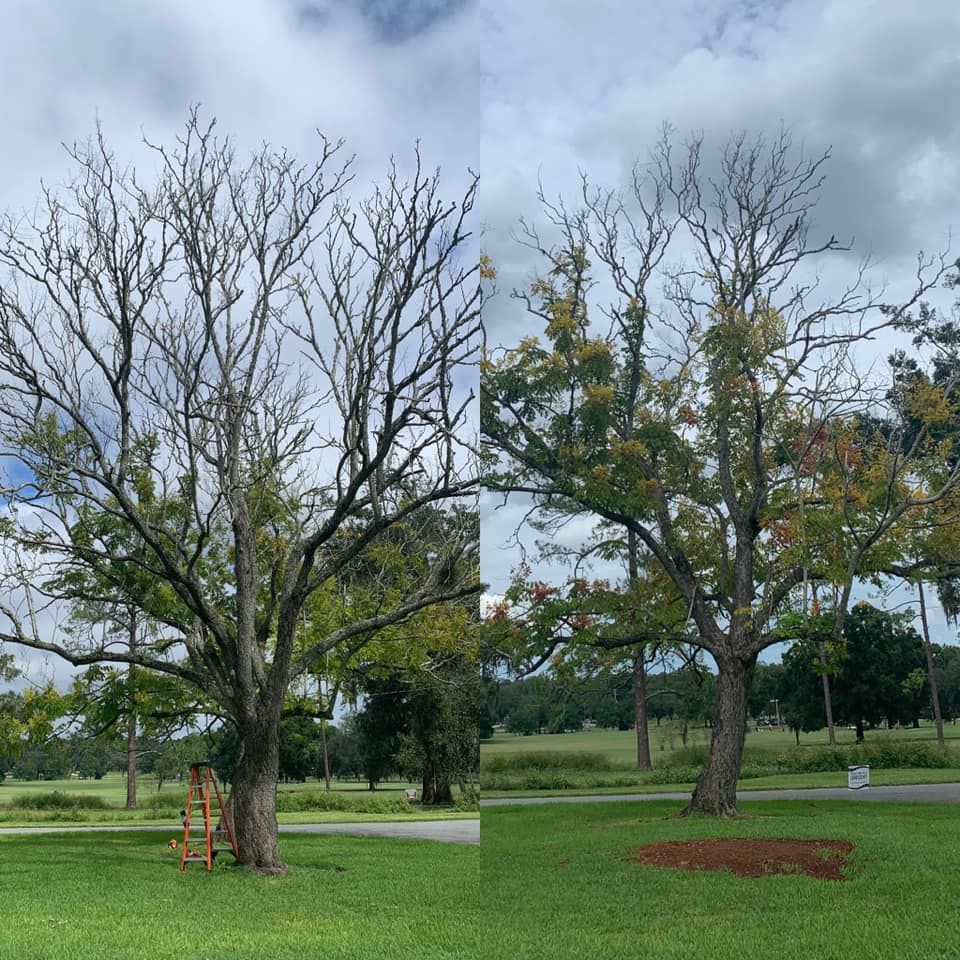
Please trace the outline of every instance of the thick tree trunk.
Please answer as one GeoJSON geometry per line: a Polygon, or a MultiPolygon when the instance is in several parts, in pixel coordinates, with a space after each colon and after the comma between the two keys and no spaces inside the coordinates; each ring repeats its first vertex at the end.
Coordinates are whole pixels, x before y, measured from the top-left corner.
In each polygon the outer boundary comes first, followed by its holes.
{"type": "Polygon", "coordinates": [[[930,692],[931,703],[939,746],[944,749],[945,743],[938,685],[934,666],[932,644],[930,638],[923,584],[918,582],[918,592],[923,639],[927,668],[927,673],[930,692]]]}
{"type": "Polygon", "coordinates": [[[633,668],[633,684],[635,719],[637,770],[650,770],[652,766],[649,741],[645,671],[643,652],[642,647],[635,657],[633,668]]]}
{"type": "Polygon", "coordinates": [[[736,785],[740,770],[745,736],[749,693],[756,657],[745,662],[737,658],[718,659],[716,711],[708,754],[693,794],[684,814],[702,813],[722,817],[737,815],[736,785]]]}
{"type": "Polygon", "coordinates": [[[234,827],[239,851],[238,862],[257,874],[272,875],[284,873],[287,867],[280,858],[278,846],[278,828],[276,812],[278,772],[278,730],[267,724],[260,724],[241,732],[241,746],[232,787],[231,801],[234,827]]]}
{"type": "Polygon", "coordinates": [[[421,803],[424,805],[453,803],[452,786],[451,782],[438,776],[433,761],[428,758],[424,763],[422,778],[421,803]]]}
{"type": "Polygon", "coordinates": [[[864,723],[862,718],[857,718],[855,726],[856,743],[864,743],[864,723]]]}

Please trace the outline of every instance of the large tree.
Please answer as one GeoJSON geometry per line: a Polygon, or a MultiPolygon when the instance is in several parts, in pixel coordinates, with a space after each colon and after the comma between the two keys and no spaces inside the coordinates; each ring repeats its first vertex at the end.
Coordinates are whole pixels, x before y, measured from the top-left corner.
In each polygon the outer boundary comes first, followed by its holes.
{"type": "Polygon", "coordinates": [[[407,175],[392,163],[383,182],[362,201],[351,200],[352,161],[343,159],[340,144],[319,138],[319,159],[305,163],[266,145],[245,159],[194,112],[174,145],[151,145],[158,176],[153,182],[114,158],[102,136],[70,151],[78,172],[62,189],[46,188],[33,214],[6,216],[0,228],[0,434],[11,523],[6,528],[11,597],[3,606],[6,640],[58,654],[74,664],[126,663],[182,678],[200,689],[235,728],[240,742],[232,799],[241,863],[262,874],[282,871],[275,820],[279,725],[289,683],[332,650],[361,641],[427,607],[477,592],[476,480],[465,375],[478,349],[480,294],[469,225],[477,181],[472,176],[454,200],[444,200],[438,173],[425,170],[416,155],[407,175]],[[446,541],[416,554],[418,578],[406,595],[385,590],[382,603],[360,620],[345,616],[307,645],[296,642],[301,615],[309,596],[369,557],[386,536],[417,542],[421,517],[452,507],[446,541]],[[90,634],[83,642],[42,629],[42,604],[61,600],[52,575],[85,568],[111,583],[109,601],[131,586],[129,601],[166,629],[132,649],[90,634]],[[84,512],[114,516],[135,546],[118,550],[82,518],[84,512]]]}
{"type": "Polygon", "coordinates": [[[923,423],[910,436],[901,428],[863,440],[857,419],[884,407],[887,387],[860,374],[867,341],[896,324],[942,273],[944,263],[923,264],[913,294],[898,305],[885,304],[865,286],[863,274],[834,237],[811,238],[811,218],[828,156],[805,157],[784,133],[770,141],[735,135],[707,171],[701,140],[693,138],[680,158],[666,137],[646,165],[638,163],[629,192],[596,190],[585,178],[578,208],[541,198],[547,226],[521,225],[521,237],[539,258],[540,274],[516,296],[544,326],[545,340],[530,336],[506,351],[488,353],[481,377],[481,430],[491,452],[490,488],[532,497],[536,506],[571,500],[601,518],[631,530],[673,583],[717,669],[717,703],[708,755],[687,811],[734,814],[751,678],[760,650],[778,641],[775,619],[789,597],[817,578],[842,584],[837,611],[838,629],[855,575],[883,549],[891,560],[910,520],[955,487],[960,476],[931,428],[948,400],[942,388],[917,401],[923,423]],[[852,269],[852,281],[830,297],[819,289],[818,271],[831,253],[852,269]]]}

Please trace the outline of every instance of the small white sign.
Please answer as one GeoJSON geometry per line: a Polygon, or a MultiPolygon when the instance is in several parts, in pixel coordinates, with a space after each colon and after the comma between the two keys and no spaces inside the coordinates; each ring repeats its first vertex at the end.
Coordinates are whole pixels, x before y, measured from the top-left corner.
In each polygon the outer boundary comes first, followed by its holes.
{"type": "Polygon", "coordinates": [[[852,790],[868,788],[870,784],[870,770],[869,765],[858,765],[854,766],[848,766],[848,788],[852,790]]]}

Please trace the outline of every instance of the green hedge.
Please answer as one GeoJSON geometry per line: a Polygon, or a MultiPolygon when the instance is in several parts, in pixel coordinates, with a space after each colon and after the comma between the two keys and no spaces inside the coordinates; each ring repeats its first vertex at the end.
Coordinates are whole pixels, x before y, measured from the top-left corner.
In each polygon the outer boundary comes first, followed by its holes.
{"type": "Polygon", "coordinates": [[[947,768],[960,766],[960,755],[949,749],[942,749],[936,744],[914,741],[900,741],[884,738],[878,738],[862,744],[840,746],[832,748],[826,746],[800,749],[777,755],[773,763],[775,768],[772,772],[797,773],[844,771],[849,765],[866,764],[879,769],[908,768],[947,768]]]}
{"type": "MultiPolygon", "coordinates": [[[[706,745],[695,745],[673,752],[664,764],[651,771],[630,771],[611,762],[603,754],[548,752],[506,753],[482,759],[481,789],[503,791],[564,790],[650,785],[665,785],[696,782],[707,753],[706,745]]],[[[877,738],[863,744],[837,747],[804,747],[778,753],[760,750],[747,750],[739,778],[746,780],[780,774],[797,774],[821,772],[845,772],[848,765],[867,764],[877,769],[910,768],[945,768],[960,767],[960,754],[950,749],[943,750],[931,743],[877,738]]]]}
{"type": "Polygon", "coordinates": [[[102,797],[96,795],[78,794],[70,794],[60,791],[54,791],[49,793],[35,794],[27,794],[17,798],[9,803],[8,807],[12,809],[35,810],[106,810],[113,809],[113,805],[102,797]]]}
{"type": "Polygon", "coordinates": [[[395,813],[410,813],[411,806],[404,798],[395,796],[387,797],[369,793],[359,792],[348,794],[332,792],[303,790],[305,791],[279,791],[277,797],[278,812],[338,811],[358,813],[382,814],[395,813]]]}
{"type": "MultiPolygon", "coordinates": [[[[393,795],[387,796],[364,792],[343,793],[319,791],[281,791],[277,795],[278,812],[322,812],[331,811],[362,814],[408,814],[419,810],[419,805],[410,803],[401,796],[393,795]]],[[[81,820],[85,811],[113,811],[118,813],[126,809],[97,795],[75,794],[55,791],[50,793],[23,795],[0,807],[0,819],[16,819],[18,813],[24,814],[23,819],[35,819],[31,814],[45,813],[44,820],[81,820]]],[[[162,793],[138,798],[138,809],[148,811],[158,819],[166,819],[179,823],[181,804],[162,793]]],[[[479,796],[476,790],[471,788],[465,796],[455,796],[454,808],[459,810],[477,809],[479,796]]]]}
{"type": "Polygon", "coordinates": [[[624,769],[603,753],[566,751],[527,751],[498,753],[481,757],[481,771],[488,774],[527,771],[602,771],[624,769]]]}
{"type": "Polygon", "coordinates": [[[561,790],[582,789],[594,787],[625,787],[636,786],[642,782],[639,772],[555,770],[543,769],[489,774],[481,771],[480,790],[561,790]]]}

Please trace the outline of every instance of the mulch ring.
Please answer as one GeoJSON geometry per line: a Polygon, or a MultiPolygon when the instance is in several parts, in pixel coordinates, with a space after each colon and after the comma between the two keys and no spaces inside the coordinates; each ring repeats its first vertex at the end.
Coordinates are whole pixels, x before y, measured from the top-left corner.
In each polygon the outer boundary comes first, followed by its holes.
{"type": "Polygon", "coordinates": [[[744,877],[757,877],[774,874],[802,874],[820,879],[845,880],[843,869],[849,865],[849,855],[855,847],[849,841],[831,840],[759,839],[713,838],[694,841],[666,841],[649,844],[636,849],[633,862],[639,864],[693,870],[727,870],[744,877]]]}

